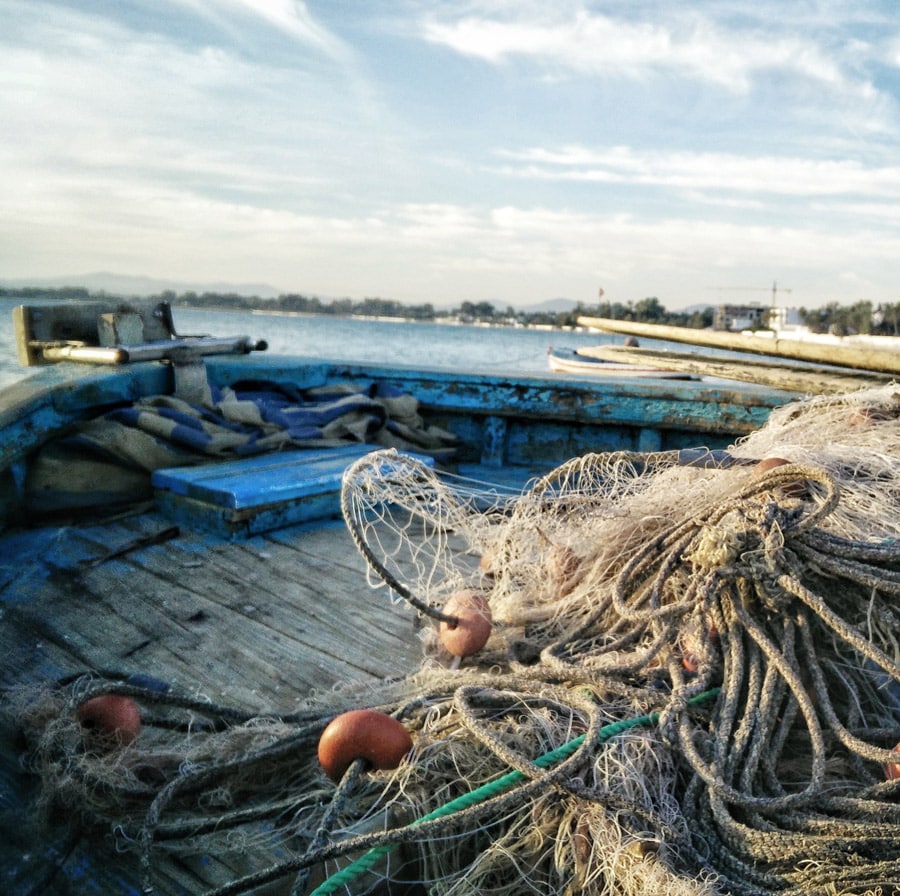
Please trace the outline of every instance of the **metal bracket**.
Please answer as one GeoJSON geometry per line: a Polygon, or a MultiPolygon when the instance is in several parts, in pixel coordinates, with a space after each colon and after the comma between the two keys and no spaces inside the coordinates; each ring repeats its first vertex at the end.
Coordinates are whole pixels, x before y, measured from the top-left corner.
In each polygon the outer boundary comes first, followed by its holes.
{"type": "Polygon", "coordinates": [[[96,364],[121,364],[141,361],[170,359],[188,349],[195,356],[249,352],[268,348],[265,342],[252,340],[248,337],[180,336],[176,334],[169,302],[119,303],[86,303],[39,306],[18,306],[13,313],[19,362],[26,367],[61,361],[73,361],[96,364]]]}

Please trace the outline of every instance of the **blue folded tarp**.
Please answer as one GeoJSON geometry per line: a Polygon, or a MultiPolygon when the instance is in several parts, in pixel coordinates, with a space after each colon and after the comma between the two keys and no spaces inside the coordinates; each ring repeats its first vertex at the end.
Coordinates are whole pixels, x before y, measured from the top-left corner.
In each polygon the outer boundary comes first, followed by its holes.
{"type": "Polygon", "coordinates": [[[147,398],[83,423],[63,437],[45,446],[30,465],[25,482],[27,503],[32,515],[110,503],[130,502],[151,497],[150,474],[157,469],[200,464],[299,448],[323,448],[365,443],[416,451],[446,460],[455,450],[455,437],[437,427],[427,425],[419,413],[418,401],[407,393],[381,385],[364,391],[352,386],[336,386],[307,390],[273,382],[244,382],[225,389],[212,389],[212,403],[200,406],[166,394],[147,398]]]}

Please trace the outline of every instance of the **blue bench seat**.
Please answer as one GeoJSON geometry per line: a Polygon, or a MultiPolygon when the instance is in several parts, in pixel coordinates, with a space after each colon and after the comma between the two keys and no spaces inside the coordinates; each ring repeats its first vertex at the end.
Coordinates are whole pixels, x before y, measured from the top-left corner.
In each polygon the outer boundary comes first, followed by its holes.
{"type": "Polygon", "coordinates": [[[339,514],[342,476],[347,467],[379,446],[354,444],[347,446],[296,450],[198,466],[163,469],[154,472],[152,480],[158,507],[176,522],[231,537],[246,537],[297,523],[339,514]]]}

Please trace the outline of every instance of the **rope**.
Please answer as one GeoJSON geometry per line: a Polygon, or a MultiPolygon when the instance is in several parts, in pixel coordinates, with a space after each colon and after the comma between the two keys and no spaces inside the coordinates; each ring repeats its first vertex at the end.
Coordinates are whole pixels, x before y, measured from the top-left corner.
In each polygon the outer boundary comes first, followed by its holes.
{"type": "MultiPolygon", "coordinates": [[[[410,824],[410,828],[417,827],[427,822],[452,815],[500,794],[526,779],[526,772],[514,769],[501,777],[443,805],[410,824]]],[[[345,868],[328,878],[312,892],[309,896],[328,896],[370,869],[394,848],[395,844],[386,844],[371,850],[345,868]]],[[[659,721],[660,712],[652,713],[608,724],[599,729],[593,742],[599,746],[633,727],[654,725],[659,721]]],[[[586,743],[591,743],[587,734],[582,734],[555,749],[536,758],[533,763],[537,768],[548,768],[571,757],[586,743]]],[[[710,700],[719,695],[719,689],[712,689],[687,700],[688,705],[696,705],[710,700]]]]}
{"type": "MultiPolygon", "coordinates": [[[[454,627],[460,624],[459,617],[443,613],[435,607],[418,598],[389,571],[368,545],[353,510],[351,499],[355,492],[346,486],[360,476],[361,471],[371,467],[373,461],[370,455],[360,458],[346,469],[343,476],[344,487],[342,488],[340,504],[342,515],[355,545],[371,569],[376,572],[386,585],[420,612],[438,621],[444,622],[454,627]]],[[[415,469],[422,463],[404,455],[403,463],[415,469]]],[[[401,457],[395,452],[378,452],[379,459],[385,454],[390,454],[392,459],[401,457]]]]}
{"type": "Polygon", "coordinates": [[[434,471],[389,452],[370,455],[347,472],[340,504],[348,529],[371,575],[432,619],[451,588],[473,587],[488,595],[495,632],[484,651],[453,669],[426,627],[424,663],[417,673],[311,697],[303,709],[288,716],[231,709],[117,676],[64,683],[51,712],[36,712],[33,766],[47,782],[47,796],[90,824],[113,824],[121,845],[138,849],[146,888],[162,848],[198,851],[260,847],[256,873],[223,884],[206,896],[236,896],[291,874],[294,896],[307,887],[312,867],[363,854],[319,886],[319,896],[370,870],[400,844],[418,843],[419,877],[442,891],[597,893],[762,896],[819,892],[874,892],[900,879],[900,781],[885,780],[882,766],[896,761],[900,729],[900,512],[900,399],[891,391],[876,396],[794,405],[724,457],[708,452],[619,453],[578,457],[503,505],[447,485],[434,471]],[[416,746],[393,773],[352,775],[335,789],[317,770],[311,749],[326,723],[341,710],[362,705],[381,708],[406,725],[416,746]],[[111,690],[141,700],[148,735],[114,759],[89,754],[67,716],[87,696],[111,690]],[[887,407],[877,428],[848,425],[847,409],[869,400],[887,407]],[[759,475],[755,459],[775,456],[794,460],[759,475]],[[654,737],[614,737],[640,724],[656,726],[654,737]],[[633,860],[635,843],[658,847],[652,860],[633,860]],[[708,714],[688,711],[709,694],[719,694],[708,714]]]}

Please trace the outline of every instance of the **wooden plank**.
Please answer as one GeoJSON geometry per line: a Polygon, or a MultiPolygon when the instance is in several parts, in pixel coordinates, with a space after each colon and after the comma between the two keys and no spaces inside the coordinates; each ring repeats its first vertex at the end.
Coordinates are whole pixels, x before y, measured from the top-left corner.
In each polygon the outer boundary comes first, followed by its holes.
{"type": "Polygon", "coordinates": [[[189,688],[218,686],[215,693],[254,704],[353,678],[375,679],[414,667],[421,654],[415,634],[415,615],[404,605],[392,604],[385,590],[374,592],[365,580],[365,566],[341,524],[336,523],[321,531],[286,533],[281,542],[255,540],[245,545],[207,544],[193,536],[76,574],[71,568],[53,571],[16,605],[3,608],[10,638],[4,658],[6,681],[25,680],[41,670],[57,675],[90,668],[135,669],[189,688]],[[56,651],[52,664],[42,657],[49,645],[56,651]],[[309,543],[300,551],[291,544],[291,539],[309,543]]]}
{"type": "MultiPolygon", "coordinates": [[[[152,477],[158,507],[168,516],[189,526],[200,526],[212,532],[230,537],[246,537],[299,523],[339,515],[341,485],[344,472],[352,463],[380,447],[374,445],[354,444],[344,446],[279,453],[237,461],[155,471],[152,477]]],[[[433,459],[423,455],[414,455],[422,464],[433,465],[433,459]]]]}
{"type": "Polygon", "coordinates": [[[339,512],[339,492],[335,491],[305,497],[294,502],[279,502],[271,505],[234,511],[188,497],[175,496],[167,491],[157,492],[156,502],[161,512],[174,521],[190,527],[200,528],[217,535],[236,540],[250,537],[276,529],[337,516],[339,512]]]}
{"type": "Polygon", "coordinates": [[[50,438],[73,423],[96,416],[106,410],[146,395],[171,393],[174,383],[171,365],[150,361],[121,371],[95,370],[80,365],[64,364],[54,365],[3,390],[0,408],[0,430],[4,433],[0,447],[0,469],[4,469],[21,458],[26,456],[50,438]]]}
{"type": "MultiPolygon", "coordinates": [[[[712,385],[694,381],[665,381],[615,380],[610,382],[582,379],[561,381],[558,377],[485,375],[333,363],[326,368],[327,378],[365,389],[379,383],[389,383],[417,397],[424,411],[441,426],[441,419],[462,421],[492,415],[532,421],[538,429],[544,421],[672,427],[715,432],[721,428],[719,407],[742,408],[748,430],[764,420],[772,408],[798,397],[794,393],[741,383],[712,385]]],[[[261,373],[274,358],[208,359],[207,364],[216,383],[231,383],[261,373]]],[[[302,382],[302,372],[295,368],[275,368],[281,377],[302,382]]]]}
{"type": "Polygon", "coordinates": [[[579,325],[604,331],[717,348],[738,352],[746,352],[895,374],[900,373],[900,343],[897,350],[841,344],[824,344],[819,342],[738,334],[725,332],[615,320],[596,317],[583,316],[578,318],[579,325]]]}
{"type": "Polygon", "coordinates": [[[220,676],[219,694],[237,695],[249,704],[351,678],[377,678],[397,668],[387,657],[405,650],[410,663],[419,648],[396,636],[391,614],[399,611],[385,599],[383,607],[369,602],[364,566],[340,523],[328,527],[329,538],[315,530],[293,532],[294,539],[311,538],[323,559],[331,556],[337,544],[355,563],[355,586],[336,586],[323,571],[304,573],[305,559],[290,548],[256,540],[238,546],[190,533],[158,550],[146,550],[82,574],[81,583],[91,591],[96,612],[106,614],[102,637],[95,641],[89,625],[81,643],[82,652],[104,654],[107,665],[138,664],[142,671],[193,687],[193,660],[204,652],[216,656],[202,680],[208,684],[220,676]],[[296,663],[299,654],[309,658],[309,663],[296,663]],[[132,620],[128,632],[122,620],[132,620]]]}
{"type": "Polygon", "coordinates": [[[892,381],[892,375],[877,372],[848,370],[843,372],[812,366],[807,368],[775,362],[768,363],[763,359],[724,359],[711,356],[643,348],[628,348],[620,346],[597,346],[581,348],[582,353],[597,357],[614,357],[638,360],[646,364],[656,363],[666,367],[677,367],[693,374],[746,381],[802,393],[817,394],[837,394],[892,381]]]}
{"type": "Polygon", "coordinates": [[[609,426],[650,427],[693,431],[697,433],[748,433],[762,424],[774,407],[795,397],[792,393],[782,392],[775,398],[771,392],[738,391],[724,386],[691,381],[662,381],[651,385],[638,381],[593,386],[581,381],[539,381],[527,383],[504,381],[457,381],[450,390],[446,381],[422,380],[412,389],[440,425],[454,426],[449,413],[467,416],[484,412],[485,407],[499,408],[495,412],[515,419],[524,426],[528,423],[535,445],[542,443],[545,427],[563,424],[582,423],[604,428],[609,426]]]}
{"type": "Polygon", "coordinates": [[[272,453],[226,462],[205,464],[197,467],[181,467],[156,470],[152,478],[154,487],[232,509],[242,509],[305,496],[339,487],[343,472],[350,463],[377,449],[374,445],[354,444],[350,445],[272,453]]]}
{"type": "MultiPolygon", "coordinates": [[[[290,711],[312,691],[350,681],[371,681],[417,668],[421,655],[415,614],[404,604],[392,604],[385,590],[374,591],[365,580],[365,565],[341,522],[282,530],[276,538],[257,537],[238,544],[194,532],[85,569],[79,565],[168,524],[158,513],[119,520],[110,526],[61,527],[0,537],[2,556],[29,555],[33,563],[0,583],[0,674],[5,685],[46,682],[80,670],[103,668],[143,673],[236,707],[266,711],[290,711]]],[[[21,896],[42,892],[73,896],[89,892],[135,894],[140,892],[136,857],[116,854],[103,844],[62,828],[45,830],[30,825],[34,781],[21,775],[16,727],[5,718],[0,733],[0,892],[21,896]]],[[[253,854],[181,859],[160,854],[155,881],[158,896],[204,892],[272,859],[253,854]]]]}

